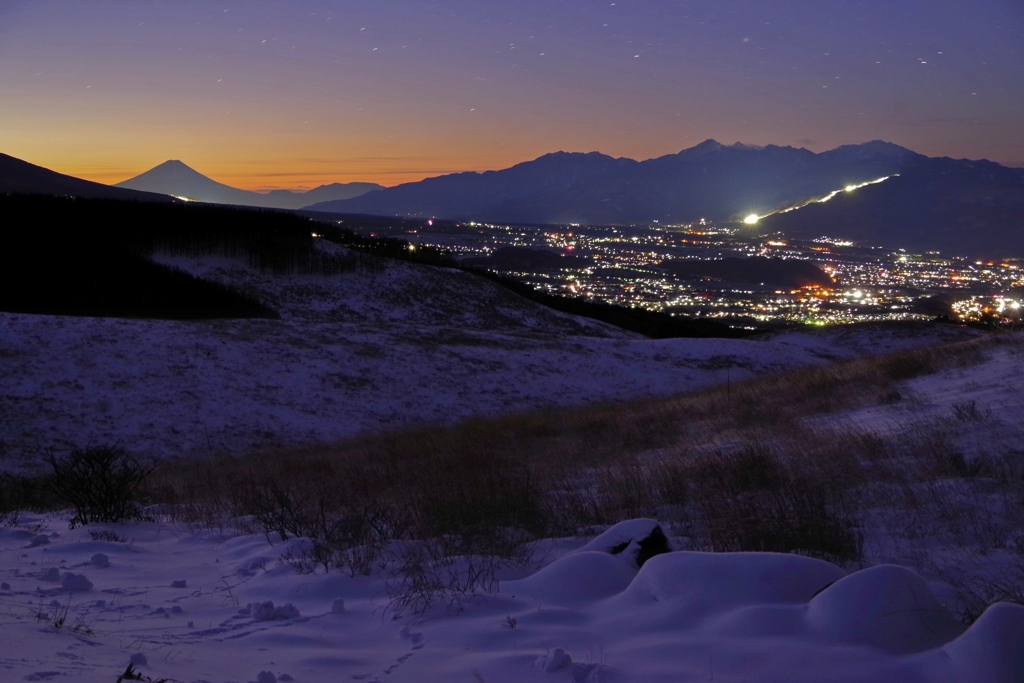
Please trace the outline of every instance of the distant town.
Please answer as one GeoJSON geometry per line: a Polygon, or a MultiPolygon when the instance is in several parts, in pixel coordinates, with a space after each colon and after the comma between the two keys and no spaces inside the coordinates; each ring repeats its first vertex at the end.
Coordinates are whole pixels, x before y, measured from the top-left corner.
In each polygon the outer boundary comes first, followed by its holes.
{"type": "Polygon", "coordinates": [[[1019,322],[1024,294],[1024,273],[1019,262],[986,262],[933,252],[917,254],[851,243],[838,237],[823,236],[809,241],[787,239],[781,235],[757,235],[749,224],[719,225],[702,220],[692,224],[613,227],[576,225],[552,226],[516,226],[474,223],[425,222],[420,229],[375,227],[373,235],[403,238],[413,243],[446,249],[461,261],[503,274],[551,292],[676,314],[717,320],[735,327],[760,327],[791,324],[823,324],[930,319],[943,315],[965,322],[1019,322]]]}

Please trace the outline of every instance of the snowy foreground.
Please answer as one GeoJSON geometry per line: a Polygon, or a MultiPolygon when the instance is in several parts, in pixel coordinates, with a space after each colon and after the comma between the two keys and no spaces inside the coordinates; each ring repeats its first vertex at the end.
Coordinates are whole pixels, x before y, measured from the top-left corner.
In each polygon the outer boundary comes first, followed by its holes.
{"type": "Polygon", "coordinates": [[[168,263],[254,294],[281,312],[282,319],[184,322],[0,314],[0,468],[32,467],[47,450],[117,443],[139,456],[242,454],[284,444],[328,442],[416,423],[451,422],[467,418],[667,395],[794,368],[961,339],[978,333],[950,326],[884,326],[790,333],[748,340],[702,339],[650,340],[595,321],[565,315],[527,301],[483,279],[460,272],[371,259],[372,267],[334,276],[269,277],[228,259],[167,259],[168,263]]]}
{"type": "MultiPolygon", "coordinates": [[[[0,683],[45,680],[114,683],[132,662],[144,677],[184,683],[374,681],[777,682],[1021,683],[1024,679],[1024,606],[996,603],[967,630],[947,610],[953,590],[919,559],[983,576],[1016,559],[1020,526],[1000,495],[974,501],[983,478],[960,485],[945,479],[927,485],[971,500],[940,518],[912,520],[913,533],[885,523],[884,497],[864,521],[866,569],[843,568],[798,555],[670,552],[639,562],[656,523],[641,519],[617,525],[594,540],[554,539],[534,543],[534,563],[499,569],[497,591],[463,597],[454,611],[439,602],[423,616],[395,611],[394,564],[377,565],[370,576],[301,573],[280,558],[304,541],[270,544],[265,536],[199,530],[168,521],[68,529],[66,516],[21,517],[18,528],[0,528],[0,683]],[[982,509],[1000,544],[978,538],[978,550],[947,527],[974,508],[982,509]]],[[[269,277],[227,259],[166,260],[255,294],[281,312],[281,320],[178,322],[0,314],[0,468],[34,467],[46,449],[116,442],[138,456],[241,455],[268,447],[330,441],[411,424],[666,395],[794,368],[962,339],[977,333],[948,326],[877,326],[788,333],[748,340],[650,340],[534,305],[478,277],[384,261],[342,275],[269,277]]],[[[812,418],[811,425],[837,434],[863,432],[901,442],[939,433],[967,462],[1017,460],[1024,443],[1019,420],[1024,400],[1018,342],[990,349],[975,366],[951,368],[900,384],[901,400],[812,418]]]]}
{"type": "Polygon", "coordinates": [[[922,577],[900,566],[878,566],[848,574],[832,564],[796,555],[674,552],[653,556],[637,571],[638,542],[649,536],[656,523],[643,519],[619,524],[587,544],[566,538],[537,545],[545,560],[541,569],[507,571],[499,592],[463,600],[461,613],[438,608],[420,617],[392,613],[385,588],[386,569],[354,579],[340,573],[303,575],[276,560],[285,547],[270,547],[262,536],[228,537],[155,523],[67,529],[60,518],[48,518],[46,530],[0,529],[0,679],[7,681],[92,681],[113,683],[131,661],[144,676],[187,682],[461,681],[472,682],[571,681],[737,681],[1016,683],[1024,678],[1024,606],[997,603],[966,631],[943,609],[922,577]],[[128,542],[90,540],[98,529],[117,533],[128,542]],[[62,626],[54,625],[69,603],[62,626]]]}

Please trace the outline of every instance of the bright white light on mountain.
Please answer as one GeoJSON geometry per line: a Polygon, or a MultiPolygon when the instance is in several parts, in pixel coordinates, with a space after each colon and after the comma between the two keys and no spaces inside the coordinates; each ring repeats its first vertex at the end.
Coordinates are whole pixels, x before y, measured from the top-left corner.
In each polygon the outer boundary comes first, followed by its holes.
{"type": "Polygon", "coordinates": [[[791,207],[782,211],[785,212],[795,210],[812,203],[824,203],[829,201],[838,195],[843,192],[851,192],[866,186],[882,183],[892,177],[898,176],[898,174],[893,174],[893,176],[888,176],[875,180],[857,184],[846,185],[843,189],[835,190],[824,196],[818,199],[809,201],[804,204],[791,207]]]}
{"type": "Polygon", "coordinates": [[[755,214],[750,214],[744,218],[744,223],[750,225],[754,225],[759,221],[760,217],[755,214]]]}

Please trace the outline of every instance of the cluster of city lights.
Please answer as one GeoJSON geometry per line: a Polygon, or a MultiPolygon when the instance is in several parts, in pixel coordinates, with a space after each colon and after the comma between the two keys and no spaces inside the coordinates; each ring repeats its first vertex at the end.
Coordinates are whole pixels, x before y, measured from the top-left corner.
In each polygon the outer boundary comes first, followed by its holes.
{"type": "MultiPolygon", "coordinates": [[[[745,237],[740,229],[702,219],[693,223],[627,227],[565,225],[559,228],[504,225],[476,222],[393,232],[394,236],[445,249],[459,257],[485,257],[504,247],[527,247],[580,258],[563,258],[564,264],[531,270],[503,269],[495,262],[495,270],[546,291],[674,314],[716,319],[738,327],[769,324],[827,324],[895,320],[929,320],[944,304],[949,315],[966,320],[1018,319],[1022,298],[1011,292],[1024,288],[1024,272],[1012,263],[980,262],[933,253],[917,254],[854,245],[850,240],[830,236],[804,241],[774,235],[761,238],[745,237]],[[833,281],[830,286],[812,285],[782,290],[765,284],[740,284],[710,277],[675,276],[673,263],[756,257],[811,262],[833,281]],[[955,303],[922,305],[925,299],[940,296],[936,301],[955,303]]],[[[867,183],[841,191],[854,191],[867,183]]]]}
{"type": "Polygon", "coordinates": [[[1004,319],[1008,321],[1021,320],[1021,299],[998,296],[971,296],[953,302],[951,307],[962,321],[979,321],[997,319],[1004,319]]]}

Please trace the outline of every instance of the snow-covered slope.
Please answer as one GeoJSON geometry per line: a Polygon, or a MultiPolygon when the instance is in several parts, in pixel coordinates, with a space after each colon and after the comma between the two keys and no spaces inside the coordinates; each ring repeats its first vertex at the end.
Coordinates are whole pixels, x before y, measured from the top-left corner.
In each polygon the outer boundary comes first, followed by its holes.
{"type": "MultiPolygon", "coordinates": [[[[460,612],[436,608],[420,616],[390,610],[386,583],[388,566],[354,579],[340,573],[304,575],[275,560],[285,547],[270,548],[265,537],[193,533],[179,525],[133,524],[66,531],[58,517],[43,532],[0,528],[0,676],[9,681],[114,681],[131,661],[144,676],[194,682],[359,681],[520,683],[534,681],[602,683],[676,683],[680,681],[904,683],[1016,683],[1024,677],[1024,606],[994,605],[968,630],[954,621],[917,573],[887,564],[849,573],[827,562],[795,555],[674,552],[654,556],[638,569],[626,551],[615,555],[567,538],[537,546],[548,564],[525,578],[513,568],[504,569],[500,592],[463,600],[460,612]],[[91,539],[97,531],[120,535],[126,542],[91,539]]],[[[646,525],[632,521],[621,525],[631,532],[646,525]]]]}
{"type": "MultiPolygon", "coordinates": [[[[664,524],[669,540],[652,544],[655,520],[629,520],[591,540],[570,538],[533,541],[531,564],[499,566],[493,591],[457,597],[450,612],[441,601],[421,615],[397,610],[400,569],[414,541],[392,542],[367,575],[301,573],[281,556],[306,546],[300,538],[281,543],[235,530],[244,520],[224,519],[216,530],[175,522],[168,507],[147,510],[157,521],[67,529],[69,515],[23,516],[13,527],[0,527],[0,680],[115,682],[131,661],[144,677],[191,683],[315,681],[665,683],[677,681],[907,683],[1019,683],[1024,675],[1024,606],[996,603],[967,629],[954,618],[955,587],[924,565],[959,568],[985,580],[1020,557],[1010,532],[972,566],[962,559],[975,546],[933,531],[954,521],[919,508],[894,532],[884,515],[911,515],[879,497],[859,522],[866,541],[863,562],[842,567],[800,555],[659,551],[694,547],[686,523],[664,524]]],[[[282,312],[281,320],[185,323],[0,314],[0,440],[4,467],[28,465],[47,447],[119,441],[129,451],[160,456],[217,453],[241,454],[272,444],[324,441],[412,423],[670,394],[730,380],[975,335],[951,326],[883,326],[786,333],[750,340],[646,340],[605,325],[552,312],[472,275],[359,257],[344,274],[274,278],[232,260],[160,258],[165,261],[252,292],[282,312]]],[[[984,346],[973,361],[898,384],[901,401],[806,419],[821,425],[914,439],[913,419],[928,423],[964,411],[949,439],[960,439],[964,457],[984,457],[979,446],[995,438],[1004,451],[1020,443],[1019,343],[984,346]]],[[[994,520],[1009,519],[1010,498],[994,497],[984,509],[994,520]]],[[[931,476],[946,498],[973,490],[931,476]]]]}
{"type": "Polygon", "coordinates": [[[114,443],[142,455],[240,454],[273,444],[329,441],[420,422],[450,422],[470,417],[672,394],[759,374],[948,340],[973,333],[948,326],[915,328],[883,327],[786,334],[756,340],[692,339],[648,340],[595,321],[564,315],[527,301],[483,279],[460,272],[360,257],[350,272],[333,275],[296,275],[282,278],[256,272],[243,263],[220,258],[190,259],[165,257],[160,260],[250,292],[280,311],[283,319],[180,322],[0,314],[0,462],[5,468],[33,462],[48,448],[114,443]]]}

